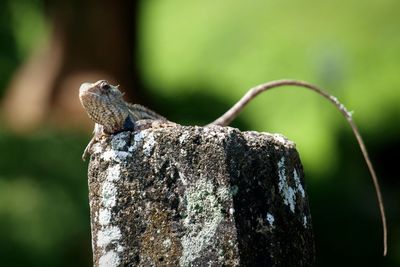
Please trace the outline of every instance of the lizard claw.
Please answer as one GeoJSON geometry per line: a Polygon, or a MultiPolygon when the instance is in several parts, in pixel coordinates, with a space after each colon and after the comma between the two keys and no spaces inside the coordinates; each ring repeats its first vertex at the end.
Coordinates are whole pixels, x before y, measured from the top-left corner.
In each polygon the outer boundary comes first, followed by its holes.
{"type": "Polygon", "coordinates": [[[89,143],[86,147],[82,155],[82,160],[85,161],[89,156],[90,155],[92,154],[92,148],[95,142],[95,138],[92,138],[89,143]]]}

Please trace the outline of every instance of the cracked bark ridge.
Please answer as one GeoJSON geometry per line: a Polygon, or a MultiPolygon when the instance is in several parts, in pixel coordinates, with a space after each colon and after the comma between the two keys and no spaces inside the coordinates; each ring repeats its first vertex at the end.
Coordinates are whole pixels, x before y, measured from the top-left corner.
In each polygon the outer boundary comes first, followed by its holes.
{"type": "Polygon", "coordinates": [[[314,245],[308,200],[304,184],[302,166],[294,144],[281,135],[255,132],[241,132],[235,128],[214,126],[208,127],[175,126],[151,128],[137,132],[123,132],[103,140],[96,145],[89,166],[89,195],[91,215],[92,241],[94,266],[311,266],[314,262],[314,245]]]}

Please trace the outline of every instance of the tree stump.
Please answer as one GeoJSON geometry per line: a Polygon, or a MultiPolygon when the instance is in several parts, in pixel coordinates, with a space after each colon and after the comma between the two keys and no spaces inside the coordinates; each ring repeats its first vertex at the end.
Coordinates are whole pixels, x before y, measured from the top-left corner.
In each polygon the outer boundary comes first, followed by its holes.
{"type": "Polygon", "coordinates": [[[304,183],[302,166],[294,144],[279,134],[243,132],[230,127],[198,127],[174,125],[174,126],[151,128],[136,132],[123,132],[104,139],[96,145],[89,166],[89,195],[91,214],[92,242],[94,266],[311,266],[314,262],[314,245],[310,212],[304,183]]]}

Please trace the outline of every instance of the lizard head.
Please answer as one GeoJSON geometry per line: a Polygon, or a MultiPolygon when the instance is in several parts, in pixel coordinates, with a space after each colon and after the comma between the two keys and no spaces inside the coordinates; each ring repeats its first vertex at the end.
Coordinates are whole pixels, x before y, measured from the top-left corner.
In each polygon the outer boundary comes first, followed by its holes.
{"type": "Polygon", "coordinates": [[[84,83],[80,86],[79,93],[80,102],[85,109],[89,117],[95,122],[103,126],[105,131],[111,133],[122,127],[121,125],[129,115],[129,109],[126,103],[123,99],[123,93],[119,92],[118,86],[114,86],[104,80],[100,80],[94,83],[84,83]]]}
{"type": "Polygon", "coordinates": [[[83,99],[89,95],[92,97],[101,98],[106,98],[112,100],[110,101],[114,101],[117,99],[122,99],[123,93],[119,92],[118,86],[114,86],[104,80],[100,80],[95,83],[84,83],[80,86],[79,93],[80,99],[82,103],[83,99]]]}

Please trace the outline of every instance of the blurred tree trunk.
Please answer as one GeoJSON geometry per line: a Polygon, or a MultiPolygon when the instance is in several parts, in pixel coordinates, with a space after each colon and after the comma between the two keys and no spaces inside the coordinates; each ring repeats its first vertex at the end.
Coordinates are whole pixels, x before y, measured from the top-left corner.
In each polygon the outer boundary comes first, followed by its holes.
{"type": "Polygon", "coordinates": [[[36,128],[44,122],[51,122],[58,126],[74,126],[81,127],[91,125],[79,103],[78,96],[78,91],[80,84],[87,81],[92,82],[101,79],[106,79],[115,84],[120,84],[131,100],[140,103],[141,88],[136,59],[138,15],[139,1],[94,1],[90,0],[78,1],[65,1],[45,1],[47,14],[51,28],[51,33],[48,41],[36,51],[30,57],[20,68],[13,77],[6,94],[4,102],[4,111],[6,122],[15,130],[24,131],[36,128]]]}

